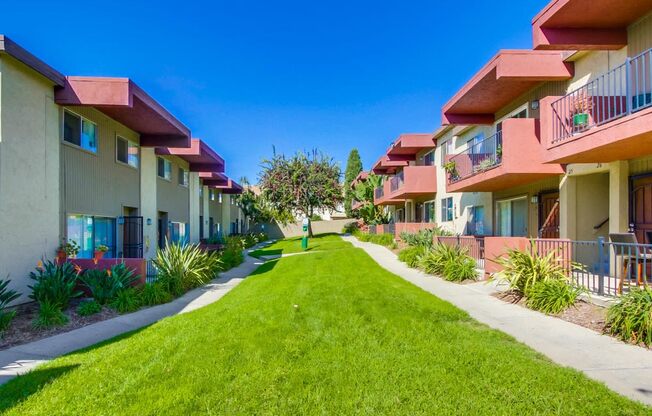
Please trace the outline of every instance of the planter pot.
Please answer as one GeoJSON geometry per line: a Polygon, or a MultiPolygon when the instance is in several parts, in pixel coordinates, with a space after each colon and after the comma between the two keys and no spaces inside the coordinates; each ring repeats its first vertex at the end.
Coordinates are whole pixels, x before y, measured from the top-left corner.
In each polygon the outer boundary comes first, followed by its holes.
{"type": "Polygon", "coordinates": [[[66,261],[67,257],[66,252],[63,250],[57,250],[56,257],[60,262],[62,262],[66,261]]]}
{"type": "Polygon", "coordinates": [[[101,251],[95,251],[94,254],[94,259],[97,261],[103,258],[105,252],[101,251]]]}
{"type": "Polygon", "coordinates": [[[573,125],[577,127],[586,126],[588,123],[588,119],[589,117],[588,113],[579,113],[573,115],[573,125]]]}

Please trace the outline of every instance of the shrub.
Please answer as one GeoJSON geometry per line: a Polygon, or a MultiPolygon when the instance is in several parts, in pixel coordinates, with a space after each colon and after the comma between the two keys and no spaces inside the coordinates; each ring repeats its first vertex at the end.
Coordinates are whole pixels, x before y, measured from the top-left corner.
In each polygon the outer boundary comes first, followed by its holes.
{"type": "MultiPolygon", "coordinates": [[[[567,270],[564,266],[563,259],[557,256],[557,251],[552,251],[546,255],[540,255],[534,243],[535,242],[531,242],[530,249],[525,251],[513,249],[509,249],[506,257],[495,259],[504,268],[498,275],[499,279],[506,281],[511,289],[523,295],[527,296],[529,289],[535,284],[540,281],[557,280],[567,281],[567,270]]],[[[571,266],[580,270],[582,266],[572,263],[571,266]]]]}
{"type": "Polygon", "coordinates": [[[132,286],[140,277],[134,274],[134,270],[129,268],[123,263],[119,263],[106,270],[96,270],[90,269],[80,276],[81,283],[90,291],[92,296],[99,304],[104,305],[111,302],[117,295],[119,291],[132,286]]]}
{"type": "Polygon", "coordinates": [[[543,280],[535,283],[529,288],[526,300],[526,304],[529,308],[540,311],[547,314],[557,314],[574,305],[583,290],[568,283],[566,280],[543,280]]]}
{"type": "Polygon", "coordinates": [[[359,225],[357,221],[353,221],[344,225],[343,230],[342,228],[342,233],[347,234],[354,234],[355,231],[359,230],[359,225]]]}
{"type": "Polygon", "coordinates": [[[416,233],[401,232],[400,236],[401,240],[410,246],[423,246],[429,248],[433,247],[433,241],[435,236],[451,236],[451,233],[443,229],[438,226],[434,226],[433,228],[420,230],[416,233]]]}
{"type": "Polygon", "coordinates": [[[228,237],[226,240],[225,250],[221,253],[221,260],[223,268],[222,270],[227,270],[237,266],[243,262],[244,258],[242,251],[244,247],[242,245],[241,240],[237,237],[228,237]]]}
{"type": "Polygon", "coordinates": [[[374,234],[370,234],[359,232],[355,232],[354,234],[360,241],[364,242],[368,242],[392,248],[396,246],[395,240],[394,239],[394,235],[390,233],[374,234]]]}
{"type": "Polygon", "coordinates": [[[162,284],[158,283],[149,283],[144,285],[140,292],[140,300],[142,305],[151,306],[166,303],[171,301],[173,297],[170,293],[166,291],[162,284]]]}
{"type": "Polygon", "coordinates": [[[77,308],[77,313],[81,316],[89,316],[98,313],[102,310],[102,306],[95,300],[82,301],[77,308]]]}
{"type": "Polygon", "coordinates": [[[68,322],[68,318],[62,311],[60,305],[51,302],[47,300],[39,302],[39,309],[38,316],[33,323],[33,326],[38,329],[46,329],[64,325],[68,322]]]}
{"type": "Polygon", "coordinates": [[[419,266],[419,264],[421,257],[428,254],[428,249],[424,247],[414,246],[405,248],[398,253],[398,259],[403,262],[409,267],[415,268],[419,266]]]}
{"type": "Polygon", "coordinates": [[[111,302],[110,306],[116,310],[120,313],[127,313],[132,312],[140,308],[141,305],[139,295],[135,288],[130,287],[122,290],[118,292],[116,298],[111,302]]]}
{"type": "Polygon", "coordinates": [[[432,250],[420,259],[419,267],[427,273],[437,275],[444,275],[444,269],[447,263],[455,260],[458,256],[462,254],[462,248],[454,247],[440,243],[439,243],[434,245],[432,250]]]}
{"type": "Polygon", "coordinates": [[[476,261],[463,251],[459,251],[454,259],[451,259],[446,262],[443,269],[443,278],[448,281],[461,282],[467,280],[476,280],[477,276],[476,267],[476,261]]]}
{"type": "Polygon", "coordinates": [[[634,288],[627,294],[622,296],[621,300],[616,304],[610,307],[607,312],[606,325],[606,331],[624,341],[635,343],[643,343],[649,347],[652,343],[652,289],[647,287],[643,288],[634,288]]]}
{"type": "Polygon", "coordinates": [[[11,280],[7,279],[0,279],[0,337],[8,328],[16,313],[14,310],[10,311],[6,310],[7,305],[21,295],[19,293],[13,290],[9,290],[8,286],[11,280]]]}
{"type": "Polygon", "coordinates": [[[194,244],[168,243],[164,249],[158,250],[154,263],[158,270],[158,278],[157,282],[161,284],[167,292],[176,295],[182,294],[185,290],[202,285],[206,283],[215,277],[222,266],[222,261],[217,253],[204,251],[194,244]]]}
{"type": "Polygon", "coordinates": [[[32,291],[30,297],[40,304],[45,302],[62,310],[68,307],[70,299],[80,296],[83,292],[76,290],[79,270],[69,263],[63,263],[59,264],[49,261],[45,261],[43,265],[39,265],[35,272],[30,272],[30,278],[36,282],[33,286],[28,286],[32,291]]]}

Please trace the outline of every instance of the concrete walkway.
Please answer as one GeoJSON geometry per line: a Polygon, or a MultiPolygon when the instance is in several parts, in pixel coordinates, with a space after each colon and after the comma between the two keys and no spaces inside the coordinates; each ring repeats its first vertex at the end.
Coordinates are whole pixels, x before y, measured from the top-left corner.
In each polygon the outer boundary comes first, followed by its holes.
{"type": "Polygon", "coordinates": [[[344,236],[345,240],[366,251],[380,266],[444,300],[466,311],[475,319],[493,328],[503,331],[559,364],[579,370],[591,378],[603,382],[614,391],[635,400],[652,405],[652,351],[621,342],[583,327],[512,304],[500,300],[490,295],[496,290],[493,286],[482,282],[466,285],[451,283],[410,268],[398,260],[396,255],[386,248],[375,244],[359,242],[355,237],[344,236]]]}
{"type": "MultiPolygon", "coordinates": [[[[127,332],[139,329],[156,322],[166,317],[189,312],[215,302],[226,294],[260,266],[263,262],[258,259],[245,255],[245,260],[241,265],[228,271],[221,273],[219,277],[203,287],[197,288],[168,303],[151,307],[96,323],[64,333],[0,351],[0,385],[5,383],[16,376],[27,372],[42,363],[79,349],[87,347],[127,332]]],[[[272,243],[267,242],[248,249],[247,253],[272,243]]]]}

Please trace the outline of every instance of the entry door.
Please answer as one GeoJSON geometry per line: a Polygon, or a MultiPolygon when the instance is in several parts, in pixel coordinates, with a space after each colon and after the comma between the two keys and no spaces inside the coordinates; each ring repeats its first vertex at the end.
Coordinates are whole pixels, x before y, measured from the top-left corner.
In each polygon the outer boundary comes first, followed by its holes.
{"type": "Polygon", "coordinates": [[[652,244],[648,237],[648,233],[652,233],[652,176],[634,180],[630,196],[632,210],[631,219],[638,242],[652,244]]]}
{"type": "Polygon", "coordinates": [[[539,236],[542,238],[559,238],[559,195],[558,191],[553,193],[546,193],[541,195],[539,199],[539,236]]]}
{"type": "Polygon", "coordinates": [[[123,216],[123,256],[126,258],[143,258],[143,216],[123,216]]]}
{"type": "Polygon", "coordinates": [[[526,237],[528,234],[527,224],[528,218],[527,208],[528,210],[528,202],[526,197],[516,199],[503,201],[498,201],[496,204],[496,234],[499,236],[519,236],[526,237]]]}

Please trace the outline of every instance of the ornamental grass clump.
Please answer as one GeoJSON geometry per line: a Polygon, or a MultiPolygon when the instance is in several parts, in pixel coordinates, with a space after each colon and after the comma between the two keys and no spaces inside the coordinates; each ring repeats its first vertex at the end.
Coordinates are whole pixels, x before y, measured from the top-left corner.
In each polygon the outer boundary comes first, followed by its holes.
{"type": "Polygon", "coordinates": [[[409,267],[413,268],[417,268],[422,256],[427,255],[429,251],[427,248],[419,246],[411,246],[401,250],[398,254],[398,259],[403,262],[409,267]]]}
{"type": "Polygon", "coordinates": [[[526,300],[526,305],[530,308],[548,314],[559,314],[570,307],[575,305],[579,297],[584,291],[580,288],[570,284],[565,280],[545,280],[536,283],[530,287],[526,300]]]}
{"type": "Polygon", "coordinates": [[[463,247],[449,245],[441,243],[436,243],[428,253],[422,256],[419,263],[419,267],[425,272],[429,274],[438,275],[449,281],[460,282],[467,280],[475,280],[477,276],[475,259],[468,255],[468,250],[463,247]]]}
{"type": "Polygon", "coordinates": [[[439,236],[451,236],[451,233],[437,226],[433,226],[433,228],[427,229],[422,229],[415,233],[402,232],[400,235],[401,240],[410,246],[423,246],[428,248],[432,248],[434,244],[434,237],[439,236]]]}
{"type": "Polygon", "coordinates": [[[12,310],[6,310],[9,303],[18,298],[19,298],[20,294],[13,290],[9,290],[8,286],[11,280],[7,279],[0,279],[0,337],[2,337],[3,333],[8,329],[11,322],[15,316],[16,311],[12,310]]]}
{"type": "Polygon", "coordinates": [[[158,278],[157,282],[161,284],[166,291],[174,295],[180,295],[187,290],[200,286],[215,278],[222,267],[222,262],[218,254],[212,251],[204,251],[196,244],[187,244],[166,242],[165,248],[158,250],[154,263],[158,271],[158,278]]]}
{"type": "Polygon", "coordinates": [[[607,312],[605,331],[610,334],[624,341],[636,344],[642,343],[648,346],[652,345],[652,290],[648,286],[643,288],[634,288],[628,293],[622,296],[621,300],[616,304],[610,307],[607,312]]]}

